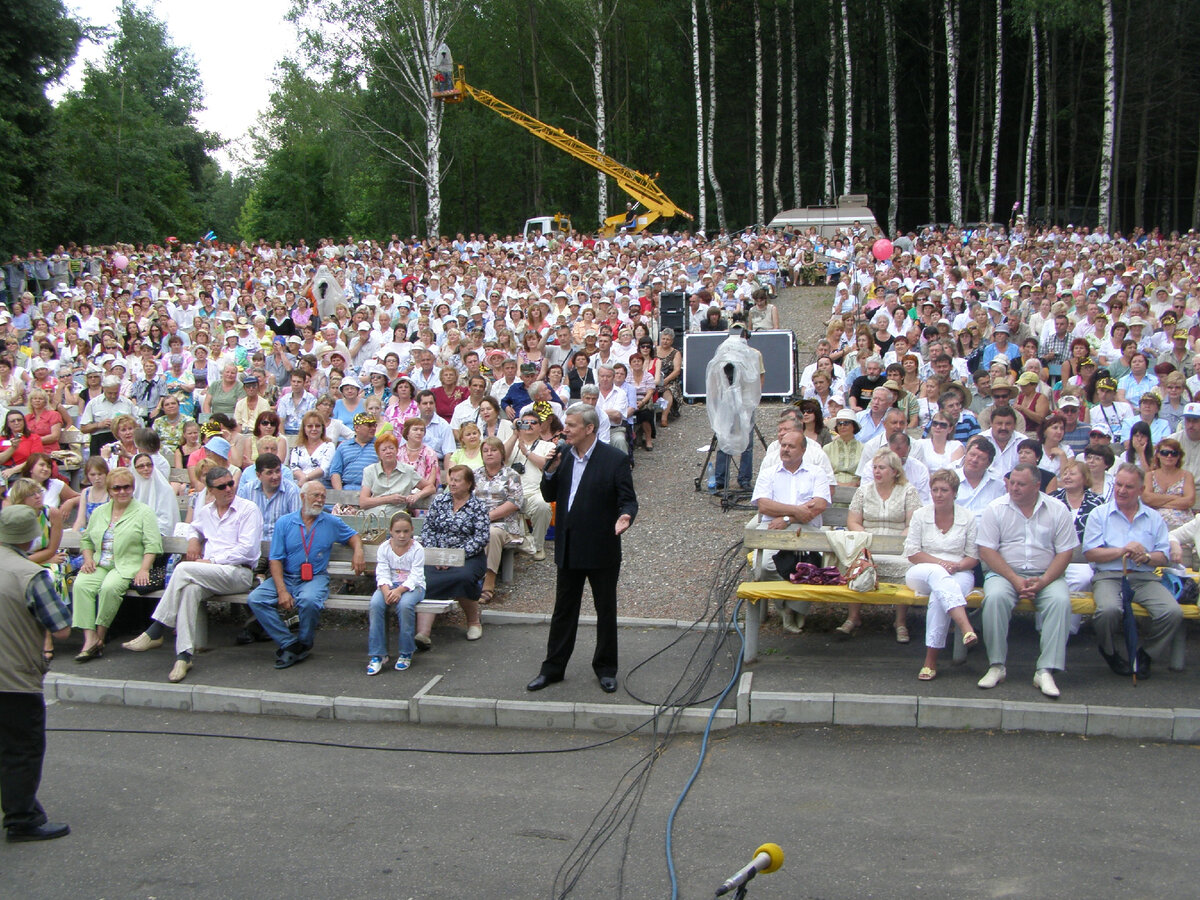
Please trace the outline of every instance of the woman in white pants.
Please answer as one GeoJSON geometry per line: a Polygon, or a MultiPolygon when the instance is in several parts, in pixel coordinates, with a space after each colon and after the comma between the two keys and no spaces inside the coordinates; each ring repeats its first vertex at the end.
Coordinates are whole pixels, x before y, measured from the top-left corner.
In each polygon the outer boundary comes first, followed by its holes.
{"type": "Polygon", "coordinates": [[[935,679],[938,652],[944,647],[951,620],[960,626],[966,647],[976,643],[978,639],[967,618],[965,596],[974,588],[974,570],[978,560],[975,516],[971,511],[955,504],[959,480],[951,470],[942,469],[929,476],[932,505],[918,509],[911,517],[904,553],[913,566],[906,572],[906,584],[916,595],[929,597],[926,624],[926,658],[918,676],[923,682],[935,679]]]}

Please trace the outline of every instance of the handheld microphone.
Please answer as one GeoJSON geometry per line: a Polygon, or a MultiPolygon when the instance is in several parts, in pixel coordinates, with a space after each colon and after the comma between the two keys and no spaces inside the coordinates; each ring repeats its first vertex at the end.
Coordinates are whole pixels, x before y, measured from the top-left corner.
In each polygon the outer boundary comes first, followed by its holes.
{"type": "Polygon", "coordinates": [[[760,872],[771,873],[776,871],[783,865],[784,855],[780,846],[774,843],[765,843],[756,850],[752,862],[740,870],[734,875],[723,883],[714,896],[719,897],[745,885],[760,872]]]}
{"type": "Polygon", "coordinates": [[[566,440],[560,438],[555,444],[554,448],[555,454],[554,458],[551,464],[550,468],[556,468],[561,462],[564,456],[568,451],[570,446],[566,440]]]}

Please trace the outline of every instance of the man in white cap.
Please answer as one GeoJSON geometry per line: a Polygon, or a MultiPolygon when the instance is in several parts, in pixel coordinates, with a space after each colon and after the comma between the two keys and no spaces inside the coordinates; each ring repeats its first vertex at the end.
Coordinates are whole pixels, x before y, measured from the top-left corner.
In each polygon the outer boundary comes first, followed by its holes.
{"type": "Polygon", "coordinates": [[[1065,421],[1063,443],[1067,446],[1077,455],[1083,451],[1090,441],[1090,425],[1080,419],[1081,407],[1081,401],[1079,397],[1065,393],[1059,400],[1059,410],[1065,421]]]}
{"type": "Polygon", "coordinates": [[[356,370],[361,369],[375,354],[382,344],[376,338],[371,324],[364,320],[357,327],[357,331],[351,342],[349,349],[351,362],[356,370]]]}
{"type": "Polygon", "coordinates": [[[45,752],[45,705],[42,682],[48,665],[43,654],[45,632],[60,640],[70,636],[70,610],[58,595],[46,568],[27,559],[26,550],[32,540],[41,536],[42,528],[37,514],[30,506],[16,505],[0,510],[0,801],[8,843],[50,840],[70,834],[67,824],[50,823],[37,798],[45,752]]]}
{"type": "Polygon", "coordinates": [[[1190,402],[1184,408],[1183,416],[1180,429],[1172,435],[1180,444],[1184,453],[1183,468],[1192,473],[1195,478],[1200,479],[1200,402],[1190,402]]]}

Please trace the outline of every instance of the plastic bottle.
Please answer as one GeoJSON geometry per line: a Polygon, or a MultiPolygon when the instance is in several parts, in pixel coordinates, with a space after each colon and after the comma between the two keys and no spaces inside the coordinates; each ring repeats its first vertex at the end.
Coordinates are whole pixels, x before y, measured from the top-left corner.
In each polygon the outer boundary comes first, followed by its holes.
{"type": "Polygon", "coordinates": [[[707,487],[709,491],[714,491],[717,486],[717,481],[714,467],[711,461],[708,464],[706,471],[706,477],[707,487]]]}

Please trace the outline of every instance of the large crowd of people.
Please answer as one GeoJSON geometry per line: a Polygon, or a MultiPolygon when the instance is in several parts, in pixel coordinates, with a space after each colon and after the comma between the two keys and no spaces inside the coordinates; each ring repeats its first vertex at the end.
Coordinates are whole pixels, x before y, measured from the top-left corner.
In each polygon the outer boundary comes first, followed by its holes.
{"type": "MultiPolygon", "coordinates": [[[[907,538],[898,569],[915,593],[930,597],[922,680],[932,680],[951,619],[960,625],[966,645],[983,639],[990,663],[978,686],[989,690],[1005,680],[1009,616],[1019,599],[1035,602],[1041,634],[1033,685],[1048,697],[1060,696],[1053,674],[1065,669],[1067,637],[1080,626],[1071,613],[1070,593],[1092,591],[1099,651],[1116,674],[1149,676],[1152,661],[1168,662],[1183,617],[1177,599],[1157,573],[1194,549],[1195,479],[1200,472],[1200,320],[1197,313],[1200,237],[1140,233],[1128,238],[1075,227],[1030,230],[1019,220],[1009,227],[906,235],[877,255],[873,236],[847,241],[855,250],[826,256],[826,275],[835,289],[827,329],[802,377],[799,410],[785,412],[779,429],[804,435],[797,451],[761,471],[754,495],[768,527],[816,527],[836,484],[855,487],[847,528],[907,538]],[[1123,577],[1151,617],[1132,659],[1120,635],[1123,577]],[[983,588],[982,637],[965,620],[965,595],[977,585],[983,588]]],[[[784,603],[783,628],[795,632],[803,628],[803,607],[784,603]]],[[[896,641],[909,642],[905,607],[898,606],[895,624],[896,641]]],[[[855,604],[839,632],[851,636],[862,624],[855,604]]]]}
{"type": "MultiPolygon", "coordinates": [[[[1007,228],[934,230],[898,237],[882,260],[872,253],[879,232],[857,227],[830,235],[772,232],[512,238],[474,235],[436,240],[341,241],[60,248],[13,259],[5,268],[0,316],[0,456],[9,504],[31,505],[44,527],[28,550],[63,590],[75,583],[74,624],[84,635],[81,663],[99,656],[122,594],[170,575],[161,615],[133,649],[156,647],[167,627],[177,629],[176,681],[191,669],[191,600],[217,588],[246,590],[260,551],[225,541],[226,564],[203,556],[200,536],[226,534],[225,515],[258,517],[239,533],[279,542],[281,570],[256,591],[255,617],[239,640],[276,639],[281,668],[302,660],[312,645],[311,580],[295,581],[314,529],[331,543],[349,536],[308,512],[325,492],[342,492],[333,513],[381,515],[397,537],[374,607],[395,606],[410,633],[401,642],[402,669],[429,640],[429,622],[412,613],[416,596],[451,591],[464,601],[470,640],[483,634],[477,608],[493,599],[502,552],[515,545],[541,563],[551,510],[539,486],[572,404],[594,408],[599,438],[635,461],[683,411],[681,331],[778,328],[778,290],[820,270],[832,292],[829,322],[800,377],[795,425],[809,448],[798,457],[834,484],[857,486],[849,528],[908,536],[914,519],[927,537],[943,526],[961,529],[958,560],[938,562],[919,542],[910,556],[922,585],[944,601],[934,641],[952,617],[968,560],[986,563],[985,593],[1025,597],[1048,571],[1080,591],[1093,584],[1093,566],[1074,558],[1003,563],[985,516],[1013,498],[1015,469],[1037,482],[1036,507],[1056,510],[1096,567],[1086,529],[1119,499],[1123,471],[1140,476],[1139,513],[1172,529],[1177,542],[1147,549],[1173,559],[1190,540],[1200,453],[1200,371],[1196,236],[1118,235],[1069,227],[1033,229],[1018,220],[1007,228]],[[404,517],[425,517],[417,548],[432,539],[468,551],[462,572],[415,578],[404,517]],[[186,560],[164,560],[144,508],[158,520],[159,532],[198,539],[186,560]],[[688,298],[678,329],[662,325],[660,295],[678,291],[688,298]],[[73,559],[58,550],[64,526],[83,533],[82,552],[73,559]],[[288,638],[276,610],[297,606],[302,636],[288,638]],[[82,455],[61,442],[69,426],[86,436],[82,455]],[[63,470],[83,465],[81,492],[67,486],[63,470]],[[188,470],[187,484],[170,480],[172,468],[188,470]],[[974,513],[969,535],[958,506],[974,513]],[[955,504],[943,501],[952,474],[955,504]]],[[[1001,615],[985,615],[983,635],[996,670],[1003,671],[1001,615]]],[[[1048,694],[1063,656],[1055,652],[1039,666],[1039,683],[1048,694]]],[[[1043,641],[1064,639],[1071,625],[1043,616],[1043,641]]],[[[1100,642],[1115,670],[1143,665],[1100,642]]],[[[368,673],[389,661],[374,630],[368,673]]],[[[908,641],[906,611],[897,610],[896,636],[908,641]]],[[[800,627],[794,610],[784,609],[785,629],[800,627]]],[[[853,608],[842,633],[859,627],[853,608]]]]}

